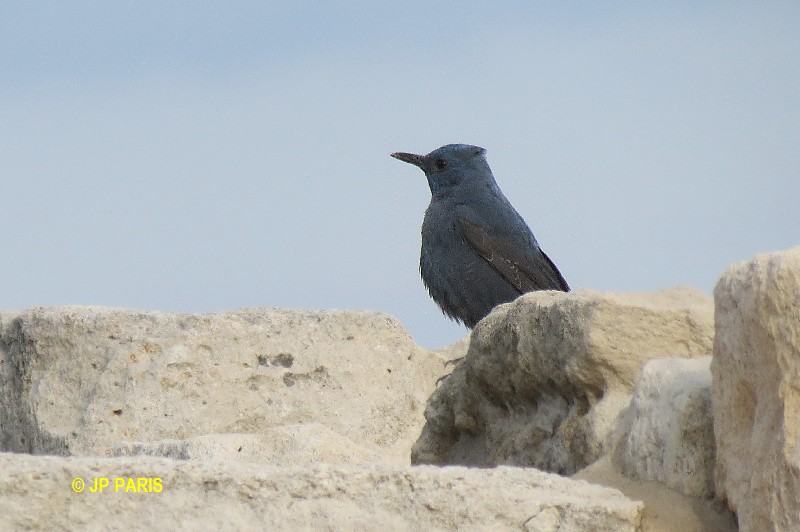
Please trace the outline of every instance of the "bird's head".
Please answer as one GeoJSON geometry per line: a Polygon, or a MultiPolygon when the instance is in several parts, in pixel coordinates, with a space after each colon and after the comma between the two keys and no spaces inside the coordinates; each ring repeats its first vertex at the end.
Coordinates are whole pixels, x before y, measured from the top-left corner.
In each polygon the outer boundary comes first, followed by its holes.
{"type": "Polygon", "coordinates": [[[419,167],[426,175],[432,195],[436,197],[444,195],[466,185],[475,184],[487,184],[494,187],[494,179],[485,157],[485,149],[477,146],[462,144],[450,144],[441,147],[425,155],[400,152],[392,153],[392,157],[419,167]]]}

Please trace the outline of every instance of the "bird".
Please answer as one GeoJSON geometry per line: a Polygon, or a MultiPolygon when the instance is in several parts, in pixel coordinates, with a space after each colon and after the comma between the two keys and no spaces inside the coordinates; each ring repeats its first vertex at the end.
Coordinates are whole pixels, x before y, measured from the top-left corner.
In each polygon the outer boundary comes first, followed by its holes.
{"type": "Polygon", "coordinates": [[[425,212],[421,230],[420,274],[427,291],[445,316],[471,329],[497,305],[512,301],[522,294],[538,290],[570,291],[569,285],[551,259],[545,254],[525,221],[501,191],[487,161],[485,148],[467,144],[447,144],[425,155],[402,152],[391,153],[392,157],[420,168],[426,175],[432,198],[425,212]]]}

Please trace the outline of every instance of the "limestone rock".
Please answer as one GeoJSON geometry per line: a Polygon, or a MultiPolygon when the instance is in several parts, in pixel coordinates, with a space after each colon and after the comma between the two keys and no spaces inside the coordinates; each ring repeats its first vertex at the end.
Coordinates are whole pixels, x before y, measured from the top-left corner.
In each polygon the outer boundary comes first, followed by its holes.
{"type": "Polygon", "coordinates": [[[422,407],[444,369],[440,357],[417,347],[396,319],[384,314],[363,312],[251,309],[219,314],[195,315],[84,307],[36,308],[17,314],[3,313],[0,332],[0,450],[38,454],[83,455],[108,455],[119,442],[183,440],[198,436],[233,433],[267,434],[274,427],[316,422],[357,444],[366,452],[379,453],[387,463],[408,463],[408,451],[422,424],[422,407]]]}
{"type": "Polygon", "coordinates": [[[469,353],[431,397],[425,411],[427,422],[412,450],[412,463],[451,464],[487,466],[499,464],[529,466],[569,475],[599,458],[615,417],[628,403],[642,364],[650,359],[668,356],[686,358],[710,354],[713,335],[713,306],[708,296],[684,287],[654,293],[607,294],[591,291],[530,293],[497,308],[473,330],[469,353]]]}
{"type": "Polygon", "coordinates": [[[319,423],[306,423],[269,428],[258,434],[209,434],[182,440],[163,440],[151,442],[122,442],[112,448],[112,456],[154,456],[185,460],[224,460],[284,466],[323,463],[334,464],[357,463],[377,463],[385,461],[384,457],[374,449],[356,444],[345,435],[339,434],[319,423]]]}
{"type": "MultiPolygon", "coordinates": [[[[447,363],[465,357],[468,351],[471,334],[467,334],[465,337],[453,343],[434,351],[441,359],[447,363]]],[[[444,376],[447,373],[443,373],[444,376]]]]}
{"type": "Polygon", "coordinates": [[[636,479],[658,481],[686,495],[702,498],[712,498],[714,494],[714,475],[715,453],[711,399],[711,375],[709,367],[711,356],[693,359],[655,359],[644,365],[630,404],[619,416],[611,436],[612,446],[610,453],[611,461],[617,471],[636,479]]]}
{"type": "Polygon", "coordinates": [[[785,252],[756,256],[753,260],[733,265],[725,271],[715,288],[716,332],[711,370],[713,375],[712,397],[717,451],[716,491],[737,513],[742,530],[800,530],[800,354],[800,247],[785,252]]]}
{"type": "Polygon", "coordinates": [[[0,454],[0,529],[114,529],[123,524],[126,529],[285,530],[542,530],[639,531],[643,506],[624,497],[618,491],[537,471],[503,467],[490,470],[460,468],[404,467],[383,465],[282,467],[224,462],[191,462],[152,458],[126,459],[59,457],[0,454]],[[157,477],[161,492],[128,491],[128,478],[144,479],[140,486],[153,488],[157,477]],[[109,485],[101,492],[88,492],[97,478],[109,478],[109,485]],[[70,488],[75,477],[84,480],[84,491],[76,494],[70,488]],[[115,478],[123,479],[120,492],[115,492],[115,478]]]}
{"type": "Polygon", "coordinates": [[[736,516],[726,507],[717,500],[700,498],[684,495],[659,482],[635,479],[622,475],[613,468],[607,455],[596,462],[575,474],[572,478],[585,480],[620,490],[625,496],[644,503],[644,510],[642,516],[642,532],[732,532],[737,530],[736,516]]]}

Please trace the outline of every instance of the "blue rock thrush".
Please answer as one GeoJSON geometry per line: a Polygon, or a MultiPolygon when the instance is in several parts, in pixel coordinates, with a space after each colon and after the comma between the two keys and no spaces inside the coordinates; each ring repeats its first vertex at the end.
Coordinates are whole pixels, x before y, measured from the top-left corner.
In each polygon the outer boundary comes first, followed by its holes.
{"type": "Polygon", "coordinates": [[[472,328],[497,305],[514,300],[521,294],[536,290],[550,290],[569,291],[569,286],[555,265],[541,249],[530,229],[499,188],[487,162],[484,148],[462,144],[450,144],[437,149],[424,156],[401,152],[390,154],[395,158],[419,167],[426,175],[432,196],[423,220],[420,266],[421,277],[430,295],[446,316],[472,328]]]}

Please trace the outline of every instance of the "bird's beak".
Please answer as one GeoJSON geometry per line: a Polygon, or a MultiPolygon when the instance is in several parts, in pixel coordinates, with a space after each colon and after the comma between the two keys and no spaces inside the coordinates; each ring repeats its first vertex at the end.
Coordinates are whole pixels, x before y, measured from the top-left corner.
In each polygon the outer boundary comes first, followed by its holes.
{"type": "Polygon", "coordinates": [[[397,159],[407,163],[412,164],[418,167],[422,168],[422,156],[415,154],[400,152],[396,152],[391,154],[391,156],[397,159]]]}

